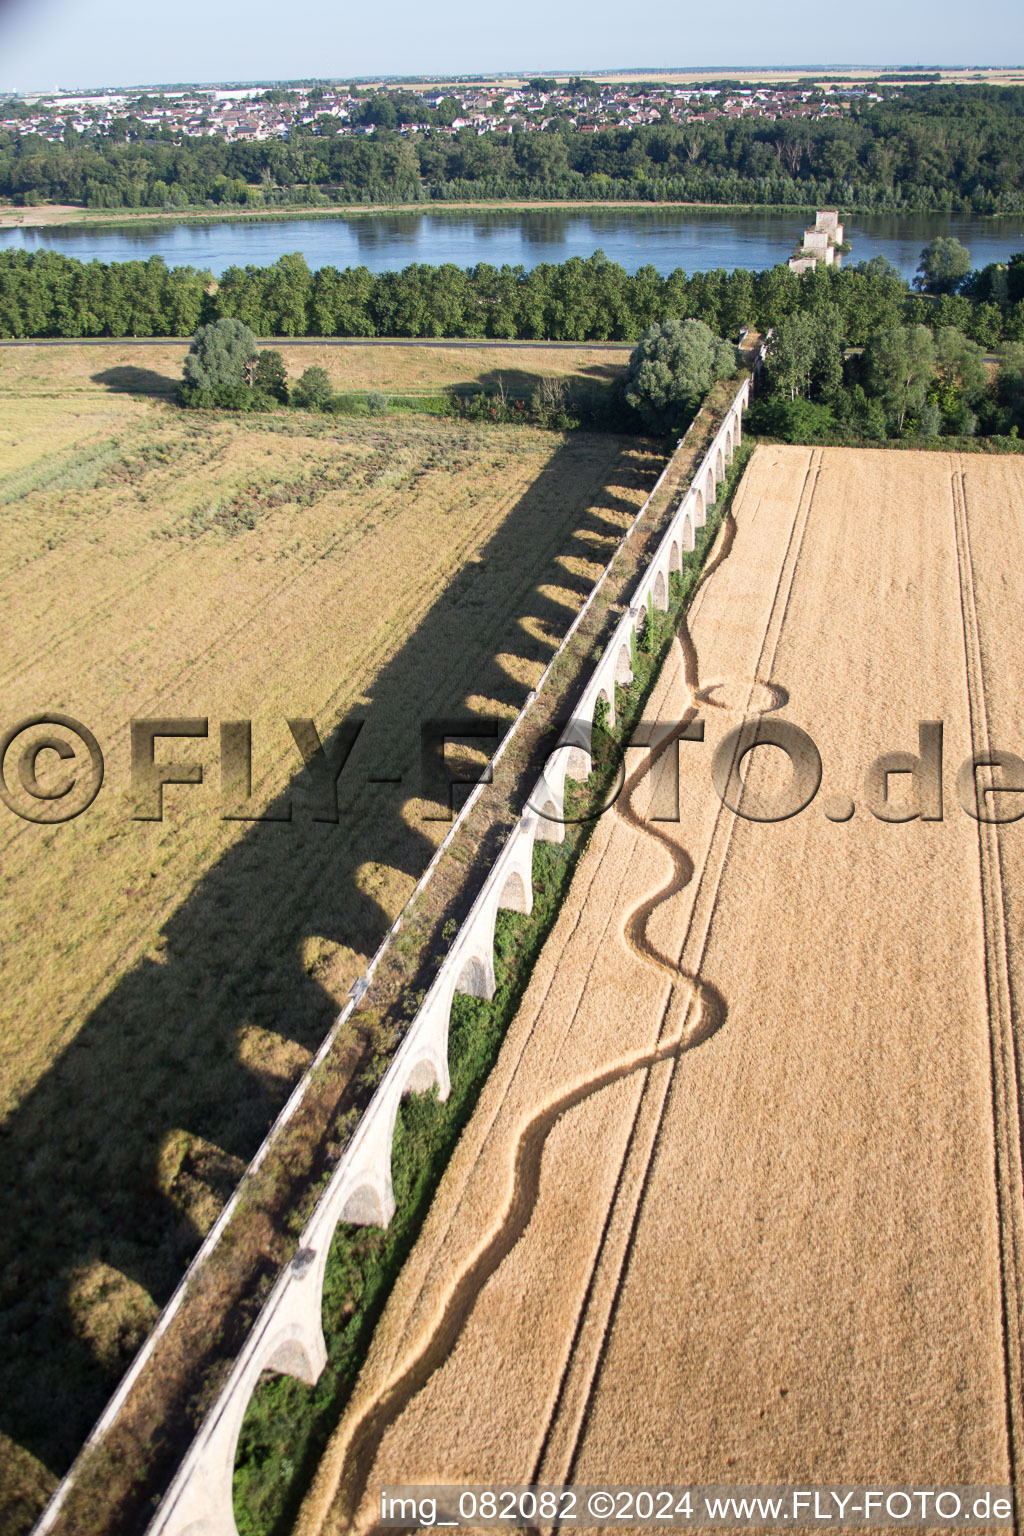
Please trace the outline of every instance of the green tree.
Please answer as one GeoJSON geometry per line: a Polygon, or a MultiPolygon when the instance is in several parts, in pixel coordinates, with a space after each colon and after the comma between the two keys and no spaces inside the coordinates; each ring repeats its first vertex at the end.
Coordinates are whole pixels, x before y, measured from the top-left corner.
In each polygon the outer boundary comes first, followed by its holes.
{"type": "Polygon", "coordinates": [[[753,319],[755,307],[753,273],[743,269],[736,269],[725,286],[720,314],[721,329],[729,338],[738,337],[741,328],[750,324],[753,319]]]}
{"type": "Polygon", "coordinates": [[[982,302],[974,305],[970,321],[970,336],[984,348],[990,350],[997,345],[1003,331],[1003,312],[996,303],[982,302]]]}
{"type": "Polygon", "coordinates": [[[918,418],[916,435],[922,438],[931,439],[936,437],[940,434],[942,425],[942,414],[939,404],[929,395],[920,411],[918,418]]]}
{"type": "Polygon", "coordinates": [[[852,270],[870,277],[879,278],[900,278],[900,270],[883,255],[879,254],[864,261],[857,263],[852,270]]]}
{"type": "Polygon", "coordinates": [[[970,251],[957,238],[939,236],[922,249],[915,284],[918,288],[930,293],[954,293],[971,269],[970,251]]]}
{"type": "Polygon", "coordinates": [[[968,298],[961,294],[942,294],[925,312],[925,320],[931,329],[950,326],[966,332],[971,323],[973,306],[968,298]]]}
{"type": "Polygon", "coordinates": [[[166,334],[180,336],[193,335],[202,319],[207,287],[212,284],[212,275],[206,271],[197,271],[190,267],[178,267],[171,270],[168,274],[164,289],[164,325],[166,334]]]}
{"type": "Polygon", "coordinates": [[[798,312],[783,317],[773,331],[768,343],[766,355],[766,382],[771,395],[795,400],[809,393],[815,350],[814,322],[810,315],[798,312]]]}
{"type": "Polygon", "coordinates": [[[996,395],[1001,415],[998,425],[1005,432],[1024,429],[1024,343],[1014,343],[1004,348],[1000,367],[996,380],[996,395]]]}
{"type": "Polygon", "coordinates": [[[843,329],[841,312],[836,305],[826,303],[815,313],[799,312],[784,316],[774,330],[768,343],[766,359],[766,380],[769,393],[776,398],[787,398],[792,401],[808,396],[827,401],[835,397],[843,382],[843,329]]]}
{"type": "Polygon", "coordinates": [[[566,141],[561,133],[548,132],[522,135],[523,142],[516,150],[516,157],[527,177],[549,184],[563,178],[568,170],[568,155],[566,141]]]}
{"type": "Polygon", "coordinates": [[[863,365],[869,393],[878,397],[884,409],[888,425],[895,433],[902,433],[909,415],[919,413],[924,404],[933,375],[934,349],[931,334],[926,327],[920,325],[911,327],[893,326],[874,332],[865,349],[863,365]]]}
{"type": "Polygon", "coordinates": [[[222,318],[197,330],[184,364],[184,382],[198,390],[214,392],[219,389],[253,384],[258,355],[257,339],[251,329],[235,318],[222,318]]]}
{"type": "Polygon", "coordinates": [[[844,338],[842,315],[837,305],[825,303],[814,317],[814,355],[812,369],[812,395],[826,401],[833,399],[842,388],[844,368],[844,338]]]}
{"type": "Polygon", "coordinates": [[[385,95],[375,95],[365,102],[354,115],[353,120],[360,123],[392,130],[398,128],[399,118],[398,111],[391,99],[385,95]]]}
{"type": "Polygon", "coordinates": [[[270,334],[289,336],[306,334],[308,323],[307,313],[313,285],[312,273],[301,253],[283,254],[275,264],[262,271],[263,298],[262,309],[267,330],[270,334]]]}
{"type": "Polygon", "coordinates": [[[983,348],[952,327],[943,327],[934,331],[935,372],[941,386],[954,389],[971,404],[975,404],[988,392],[989,381],[983,348]]]}
{"type": "Polygon", "coordinates": [[[625,399],[653,431],[662,432],[679,428],[688,415],[692,415],[715,382],[731,373],[736,365],[735,350],[729,343],[716,336],[702,321],[691,318],[682,321],[670,320],[652,326],[645,332],[631,355],[625,379],[625,399]]]}
{"type": "Polygon", "coordinates": [[[283,403],[288,401],[287,370],[282,354],[274,349],[260,351],[255,370],[254,382],[256,387],[265,391],[283,403]]]}
{"type": "Polygon", "coordinates": [[[333,265],[320,268],[314,275],[312,292],[309,304],[309,333],[314,335],[373,336],[377,331],[370,307],[374,292],[374,277],[366,267],[348,268],[340,272],[333,265]]]}
{"type": "Polygon", "coordinates": [[[332,398],[334,393],[329,375],[323,367],[313,366],[304,371],[291,391],[292,402],[301,407],[319,410],[324,410],[332,398]]]}

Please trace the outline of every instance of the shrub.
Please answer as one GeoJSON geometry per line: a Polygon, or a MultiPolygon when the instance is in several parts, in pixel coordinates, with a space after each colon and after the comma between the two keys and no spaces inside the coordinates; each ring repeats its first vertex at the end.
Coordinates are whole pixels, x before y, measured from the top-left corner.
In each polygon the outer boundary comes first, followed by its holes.
{"type": "Polygon", "coordinates": [[[568,381],[544,376],[535,388],[531,397],[532,416],[538,425],[555,430],[564,430],[577,423],[576,417],[571,412],[570,392],[568,381]]]}
{"type": "Polygon", "coordinates": [[[260,389],[241,384],[221,386],[210,389],[184,383],[179,388],[177,398],[182,407],[196,409],[228,409],[242,411],[266,412],[272,409],[275,402],[267,393],[260,389]]]}
{"type": "Polygon", "coordinates": [[[256,365],[254,379],[255,385],[282,403],[287,403],[289,395],[287,383],[287,369],[282,355],[276,350],[269,349],[260,352],[256,365]]]}
{"type": "Polygon", "coordinates": [[[334,394],[327,402],[324,409],[331,414],[345,416],[363,415],[363,406],[359,400],[350,395],[334,394]]]}
{"type": "Polygon", "coordinates": [[[390,402],[388,396],[379,391],[370,391],[367,396],[366,406],[369,413],[373,415],[381,415],[387,413],[390,408],[390,402]]]}
{"type": "Polygon", "coordinates": [[[842,435],[842,428],[828,406],[799,398],[795,400],[778,399],[758,402],[749,413],[748,430],[787,442],[799,443],[833,442],[837,435],[842,435]]]}
{"type": "Polygon", "coordinates": [[[646,654],[654,654],[657,647],[657,627],[653,594],[649,591],[646,606],[646,614],[640,638],[640,647],[646,654]]]}
{"type": "Polygon", "coordinates": [[[330,378],[326,370],[318,365],[306,369],[291,390],[291,402],[301,408],[324,410],[328,408],[334,393],[330,378]]]}
{"type": "Polygon", "coordinates": [[[501,423],[523,422],[528,419],[527,406],[523,400],[509,398],[502,389],[496,392],[477,391],[470,394],[463,394],[457,386],[450,386],[447,392],[450,413],[466,420],[501,423]]]}

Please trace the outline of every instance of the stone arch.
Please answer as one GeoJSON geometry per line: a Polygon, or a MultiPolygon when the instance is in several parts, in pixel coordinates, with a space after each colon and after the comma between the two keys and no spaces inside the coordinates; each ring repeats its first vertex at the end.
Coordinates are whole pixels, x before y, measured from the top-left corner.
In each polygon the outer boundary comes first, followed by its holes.
{"type": "Polygon", "coordinates": [[[725,441],[725,458],[726,464],[731,463],[734,451],[733,444],[733,440],[731,430],[727,430],[725,441]]]}
{"type": "MultiPolygon", "coordinates": [[[[377,1157],[386,1159],[386,1165],[380,1172],[384,1182],[386,1193],[379,1201],[384,1213],[383,1219],[375,1224],[387,1227],[394,1211],[392,1167],[395,1133],[401,1100],[412,1094],[425,1092],[437,1085],[440,1098],[447,1098],[448,1085],[438,1063],[429,1051],[423,1051],[405,1071],[404,1083],[399,1091],[390,1093],[388,1103],[380,1106],[379,1113],[386,1116],[386,1137],[377,1143],[377,1157]]],[[[352,1201],[351,1196],[345,1207],[346,1212],[352,1201]]],[[[321,1292],[323,1287],[323,1274],[320,1278],[321,1292]]],[[[353,1219],[343,1214],[340,1219],[353,1219]]],[[[481,966],[481,974],[486,974],[481,966]]],[[[456,990],[464,990],[457,985],[456,990]]],[[[374,1187],[368,1183],[367,1189],[374,1187]]]]}
{"type": "Polygon", "coordinates": [[[499,908],[528,914],[532,906],[532,890],[528,891],[523,877],[518,870],[511,870],[504,883],[498,903],[499,908]]]}
{"type": "Polygon", "coordinates": [[[470,955],[462,962],[455,985],[455,991],[485,999],[489,996],[487,973],[483,962],[478,956],[470,955]]]}
{"type": "Polygon", "coordinates": [[[613,691],[610,692],[607,686],[602,685],[598,692],[595,702],[595,715],[598,701],[603,700],[608,706],[608,715],[607,717],[609,725],[614,724],[615,718],[615,704],[613,691]]]}
{"type": "Polygon", "coordinates": [[[715,479],[716,485],[724,479],[725,475],[725,471],[724,460],[721,445],[716,452],[715,465],[715,479]]]}
{"type": "Polygon", "coordinates": [[[351,1192],[345,1201],[338,1219],[351,1224],[384,1227],[388,1226],[388,1219],[385,1200],[381,1190],[373,1183],[366,1181],[351,1192]]]}
{"type": "Polygon", "coordinates": [[[313,1358],[306,1342],[294,1328],[287,1328],[275,1339],[262,1363],[262,1370],[269,1370],[291,1376],[309,1386],[315,1385],[322,1371],[322,1363],[313,1358]]]}
{"type": "Polygon", "coordinates": [[[709,466],[707,472],[705,486],[705,510],[715,502],[716,483],[713,469],[709,466]]]}
{"type": "MultiPolygon", "coordinates": [[[[407,1067],[403,1059],[404,1080],[399,1091],[390,1090],[386,1104],[381,1103],[377,1112],[386,1119],[385,1135],[376,1139],[376,1159],[385,1163],[379,1170],[385,1193],[380,1201],[384,1218],[375,1225],[388,1226],[395,1210],[393,1187],[393,1160],[396,1128],[402,1100],[413,1094],[422,1094],[436,1085],[439,1099],[446,1099],[450,1090],[446,1060],[440,1062],[430,1049],[424,1049],[407,1067]]],[[[453,990],[467,991],[461,983],[470,965],[477,965],[486,987],[487,975],[485,967],[476,957],[469,957],[460,972],[460,979],[453,990]]],[[[322,1295],[326,1262],[320,1276],[320,1291],[322,1295]]],[[[486,997],[491,994],[486,991],[470,995],[486,997]]],[[[452,996],[450,994],[447,1009],[450,1017],[452,996]]],[[[373,1113],[373,1105],[366,1114],[373,1113]]],[[[339,1219],[353,1219],[344,1215],[339,1219]]],[[[396,1060],[402,1060],[400,1052],[396,1060]]]]}
{"type": "Polygon", "coordinates": [[[237,1532],[232,1505],[232,1480],[244,1421],[264,1372],[289,1375],[313,1387],[328,1362],[320,1320],[323,1275],[309,1276],[310,1290],[304,1295],[298,1313],[294,1312],[294,1298],[290,1285],[276,1288],[267,1305],[292,1310],[284,1322],[270,1318],[265,1337],[255,1342],[251,1333],[227,1384],[216,1401],[147,1530],[165,1536],[226,1536],[237,1532]]]}
{"type": "Polygon", "coordinates": [[[619,649],[616,661],[615,682],[625,686],[630,684],[633,678],[631,650],[629,644],[624,642],[619,649]]]}
{"type": "MultiPolygon", "coordinates": [[[[590,746],[591,738],[589,732],[586,743],[580,741],[573,744],[568,751],[566,761],[566,777],[574,780],[578,783],[584,783],[591,773],[592,764],[590,746]]],[[[563,804],[564,802],[564,784],[563,786],[563,804]]]]}
{"type": "Polygon", "coordinates": [[[423,1055],[417,1059],[407,1074],[400,1095],[404,1097],[411,1093],[426,1093],[432,1087],[437,1086],[440,1091],[444,1086],[436,1062],[428,1055],[423,1055]]]}
{"type": "Polygon", "coordinates": [[[536,836],[544,840],[558,843],[564,840],[564,825],[559,815],[557,808],[552,800],[547,800],[539,812],[536,832],[536,836]]]}
{"type": "Polygon", "coordinates": [[[705,505],[704,496],[702,490],[698,489],[695,492],[695,499],[694,520],[695,526],[699,527],[703,526],[706,520],[705,513],[705,505]]]}
{"type": "Polygon", "coordinates": [[[684,518],[681,536],[682,547],[684,551],[689,552],[694,550],[695,546],[695,540],[694,531],[689,516],[684,518]]]}
{"type": "Polygon", "coordinates": [[[654,606],[662,611],[666,611],[668,607],[668,585],[664,574],[660,569],[655,576],[652,591],[654,606]]]}
{"type": "Polygon", "coordinates": [[[674,540],[671,544],[669,558],[669,572],[681,570],[680,546],[678,541],[674,540]]]}

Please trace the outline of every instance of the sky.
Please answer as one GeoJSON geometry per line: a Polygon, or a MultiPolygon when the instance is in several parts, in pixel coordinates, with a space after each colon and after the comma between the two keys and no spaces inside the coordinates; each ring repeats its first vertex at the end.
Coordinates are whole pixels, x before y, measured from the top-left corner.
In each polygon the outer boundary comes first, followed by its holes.
{"type": "Polygon", "coordinates": [[[480,74],[649,68],[941,64],[945,65],[1024,64],[1024,7],[1019,0],[903,0],[861,0],[845,5],[779,0],[773,5],[747,0],[648,0],[639,6],[618,0],[515,0],[514,4],[483,0],[290,0],[169,0],[0,0],[0,90],[34,91],[111,85],[434,74],[480,74]]]}

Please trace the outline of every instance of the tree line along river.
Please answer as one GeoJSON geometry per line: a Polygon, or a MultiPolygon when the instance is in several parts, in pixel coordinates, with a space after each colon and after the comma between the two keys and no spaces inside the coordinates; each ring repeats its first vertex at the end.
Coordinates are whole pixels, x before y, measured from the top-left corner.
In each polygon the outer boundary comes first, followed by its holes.
{"type": "MultiPolygon", "coordinates": [[[[589,256],[598,249],[631,273],[648,263],[664,274],[681,267],[688,272],[732,268],[763,269],[789,258],[811,218],[803,212],[663,207],[649,208],[553,208],[382,212],[290,218],[226,219],[179,223],[168,221],[0,228],[0,249],[53,249],[82,260],[123,261],[162,256],[169,266],[205,267],[219,277],[228,266],[270,265],[286,252],[302,251],[311,268],[364,266],[375,272],[400,269],[412,263],[533,267],[539,264],[589,256]]],[[[976,268],[1024,249],[1024,218],[897,214],[850,216],[844,225],[852,247],[847,263],[883,255],[909,279],[914,274],[922,246],[939,234],[955,236],[968,246],[976,268]]]]}

